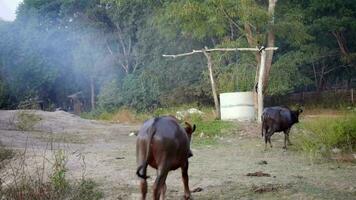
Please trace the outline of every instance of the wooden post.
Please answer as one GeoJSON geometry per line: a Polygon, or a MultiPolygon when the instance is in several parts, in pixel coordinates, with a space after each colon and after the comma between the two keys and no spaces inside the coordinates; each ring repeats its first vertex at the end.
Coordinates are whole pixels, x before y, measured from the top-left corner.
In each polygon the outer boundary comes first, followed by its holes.
{"type": "MultiPolygon", "coordinates": [[[[207,59],[207,64],[209,72],[209,74],[211,85],[214,102],[216,115],[217,120],[218,119],[220,119],[220,105],[218,97],[216,90],[216,86],[213,74],[212,63],[211,55],[204,50],[203,49],[203,53],[207,59]]],[[[207,49],[206,46],[205,49],[207,49]]]]}
{"type": "Polygon", "coordinates": [[[351,95],[350,93],[351,99],[351,103],[354,104],[354,90],[352,87],[350,91],[351,95]]]}
{"type": "Polygon", "coordinates": [[[92,77],[90,78],[90,82],[91,98],[91,110],[93,111],[95,108],[95,84],[94,77],[92,77]]]}
{"type": "MultiPolygon", "coordinates": [[[[198,50],[193,50],[190,52],[172,55],[168,55],[164,54],[161,56],[165,57],[178,58],[176,57],[189,56],[198,53],[203,53],[206,57],[208,61],[208,65],[210,80],[212,88],[213,95],[215,106],[216,114],[218,119],[219,118],[220,120],[220,105],[214,79],[212,67],[212,62],[210,52],[214,52],[217,51],[221,52],[238,51],[259,51],[261,55],[261,61],[259,71],[258,83],[257,88],[258,86],[257,96],[258,112],[257,121],[261,123],[261,116],[263,109],[263,82],[265,74],[265,69],[267,54],[266,56],[266,51],[273,51],[278,49],[277,47],[257,48],[259,47],[253,48],[220,48],[208,49],[206,46],[204,49],[198,50]]],[[[253,90],[255,91],[255,87],[253,90]]]]}
{"type": "Polygon", "coordinates": [[[257,120],[260,124],[262,122],[261,118],[264,106],[263,103],[263,84],[265,69],[266,57],[266,53],[265,49],[262,49],[261,52],[261,63],[259,71],[258,88],[257,94],[258,96],[258,109],[257,120]]]}

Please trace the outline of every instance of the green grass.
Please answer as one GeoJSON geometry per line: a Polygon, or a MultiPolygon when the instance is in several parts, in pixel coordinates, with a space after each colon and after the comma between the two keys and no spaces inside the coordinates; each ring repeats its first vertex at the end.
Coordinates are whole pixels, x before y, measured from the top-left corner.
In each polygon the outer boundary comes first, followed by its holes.
{"type": "Polygon", "coordinates": [[[213,145],[217,144],[220,138],[230,135],[235,131],[232,130],[236,129],[237,125],[232,122],[228,121],[224,121],[212,119],[207,119],[202,116],[196,115],[191,115],[189,121],[197,126],[195,133],[193,133],[193,145],[213,145]]]}
{"type": "Polygon", "coordinates": [[[299,149],[313,156],[320,157],[329,158],[332,154],[332,149],[337,148],[344,152],[353,152],[356,148],[356,113],[350,113],[345,115],[337,117],[322,117],[315,119],[311,119],[301,124],[302,132],[296,136],[296,142],[299,149]]]}

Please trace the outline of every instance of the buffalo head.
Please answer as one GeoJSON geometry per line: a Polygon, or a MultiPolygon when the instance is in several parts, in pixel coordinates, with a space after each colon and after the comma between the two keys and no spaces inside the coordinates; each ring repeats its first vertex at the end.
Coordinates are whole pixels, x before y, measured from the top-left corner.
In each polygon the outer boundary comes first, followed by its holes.
{"type": "Polygon", "coordinates": [[[193,126],[193,127],[187,122],[185,122],[186,128],[185,126],[185,130],[187,134],[190,141],[191,141],[191,137],[193,132],[195,131],[196,127],[195,123],[193,126]]]}

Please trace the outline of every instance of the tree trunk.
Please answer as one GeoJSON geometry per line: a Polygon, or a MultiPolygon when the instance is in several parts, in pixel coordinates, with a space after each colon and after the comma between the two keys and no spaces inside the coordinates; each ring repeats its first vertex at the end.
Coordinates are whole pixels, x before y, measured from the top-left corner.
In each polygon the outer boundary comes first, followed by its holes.
{"type": "Polygon", "coordinates": [[[267,58],[266,52],[267,51],[263,50],[261,52],[261,63],[259,73],[259,78],[257,91],[258,97],[258,109],[257,120],[260,124],[262,122],[261,118],[264,106],[263,97],[264,97],[263,90],[263,81],[265,74],[265,70],[266,56],[267,58]]]}
{"type": "MultiPolygon", "coordinates": [[[[254,106],[256,113],[258,110],[258,105],[257,88],[259,73],[259,67],[261,62],[261,58],[259,53],[258,52],[254,52],[255,59],[257,64],[256,65],[256,70],[254,86],[253,90],[254,102],[254,106]]],[[[252,48],[257,46],[258,45],[255,38],[253,36],[252,29],[251,31],[251,27],[247,22],[246,24],[245,22],[244,27],[246,38],[250,47],[252,48]]]]}
{"type": "Polygon", "coordinates": [[[95,84],[94,77],[91,77],[90,80],[91,97],[91,109],[94,110],[95,108],[95,84]]]}
{"type": "Polygon", "coordinates": [[[218,97],[216,90],[215,80],[214,79],[212,65],[212,61],[210,53],[207,53],[204,49],[203,52],[205,56],[207,59],[207,66],[209,70],[210,81],[211,83],[212,90],[215,107],[216,117],[218,119],[220,119],[220,105],[218,97]]]}
{"type": "MultiPolygon", "coordinates": [[[[278,0],[269,0],[268,11],[268,13],[271,19],[269,23],[269,28],[267,34],[267,47],[274,47],[275,42],[274,23],[274,16],[275,8],[277,1],[278,0]]],[[[269,77],[272,64],[273,57],[274,51],[267,51],[266,54],[267,54],[265,66],[265,70],[263,82],[263,90],[266,91],[267,91],[269,77]]]]}
{"type": "Polygon", "coordinates": [[[342,32],[340,31],[332,31],[332,33],[336,40],[338,44],[340,51],[342,55],[345,59],[347,64],[348,64],[353,67],[355,66],[353,61],[350,57],[350,53],[348,48],[347,46],[347,42],[342,32]]]}

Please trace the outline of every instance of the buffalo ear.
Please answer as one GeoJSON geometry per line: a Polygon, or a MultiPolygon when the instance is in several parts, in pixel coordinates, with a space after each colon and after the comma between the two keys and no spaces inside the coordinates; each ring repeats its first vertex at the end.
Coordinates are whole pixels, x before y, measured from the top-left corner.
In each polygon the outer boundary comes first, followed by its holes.
{"type": "Polygon", "coordinates": [[[192,134],[196,129],[196,125],[194,123],[193,125],[192,134]]]}

